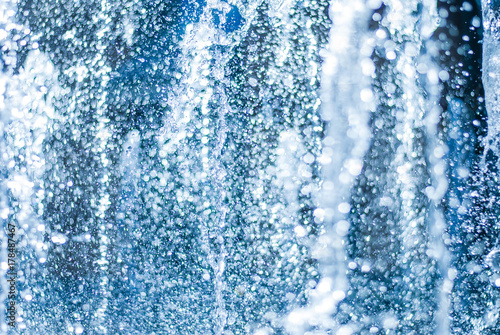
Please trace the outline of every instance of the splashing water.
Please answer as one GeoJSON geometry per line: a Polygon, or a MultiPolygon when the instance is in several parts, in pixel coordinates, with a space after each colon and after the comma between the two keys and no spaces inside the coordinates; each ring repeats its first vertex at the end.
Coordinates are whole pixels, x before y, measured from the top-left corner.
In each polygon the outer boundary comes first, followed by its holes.
{"type": "Polygon", "coordinates": [[[103,0],[55,1],[4,0],[0,5],[1,80],[0,89],[1,176],[0,217],[5,228],[1,234],[1,333],[18,334],[497,334],[499,329],[498,198],[498,46],[498,3],[377,0],[189,1],[133,0],[116,3],[103,0]],[[16,307],[14,322],[8,316],[13,301],[16,307]]]}

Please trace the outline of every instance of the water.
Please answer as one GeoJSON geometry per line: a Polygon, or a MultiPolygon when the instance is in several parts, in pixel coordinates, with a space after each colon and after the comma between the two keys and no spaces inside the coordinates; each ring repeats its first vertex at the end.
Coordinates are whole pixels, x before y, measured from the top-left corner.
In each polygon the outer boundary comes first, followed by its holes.
{"type": "Polygon", "coordinates": [[[15,259],[16,294],[10,299],[10,281],[2,281],[0,324],[4,334],[497,334],[499,277],[497,224],[498,164],[497,80],[498,8],[497,3],[376,0],[252,1],[48,1],[3,0],[0,5],[1,81],[1,169],[0,214],[3,226],[0,270],[4,279],[12,277],[11,259],[15,259]],[[12,300],[16,307],[15,327],[10,327],[8,309],[12,300]]]}

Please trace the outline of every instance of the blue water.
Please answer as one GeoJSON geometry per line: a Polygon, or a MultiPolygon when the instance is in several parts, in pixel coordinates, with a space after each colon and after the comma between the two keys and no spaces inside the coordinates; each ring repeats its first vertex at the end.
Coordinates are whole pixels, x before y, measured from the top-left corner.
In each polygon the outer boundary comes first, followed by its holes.
{"type": "Polygon", "coordinates": [[[499,333],[498,195],[498,75],[498,7],[495,2],[371,1],[252,1],[49,1],[5,0],[0,5],[1,78],[0,83],[0,216],[3,226],[0,272],[9,279],[9,227],[15,226],[16,293],[12,299],[6,279],[1,285],[1,334],[495,334],[499,333]],[[13,324],[6,309],[14,300],[17,318],[13,324]]]}

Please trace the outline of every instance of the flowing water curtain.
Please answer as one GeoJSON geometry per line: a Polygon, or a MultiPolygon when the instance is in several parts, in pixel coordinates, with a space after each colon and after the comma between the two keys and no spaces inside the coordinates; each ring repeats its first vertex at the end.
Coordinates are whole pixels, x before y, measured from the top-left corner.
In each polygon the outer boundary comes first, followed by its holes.
{"type": "MultiPolygon", "coordinates": [[[[324,276],[315,291],[316,303],[304,314],[310,325],[350,333],[359,333],[384,331],[409,333],[422,330],[432,333],[436,326],[435,313],[438,308],[439,282],[435,263],[442,254],[431,254],[429,249],[443,249],[439,229],[431,229],[440,218],[438,204],[443,194],[443,170],[429,152],[440,145],[437,135],[439,112],[437,108],[438,72],[433,60],[437,50],[427,41],[435,28],[435,4],[427,3],[388,1],[384,3],[376,1],[349,5],[349,11],[339,3],[331,4],[333,27],[331,34],[331,60],[343,66],[340,70],[329,71],[329,62],[325,63],[325,78],[323,86],[328,98],[323,108],[332,125],[325,144],[325,182],[323,186],[323,207],[316,212],[333,225],[329,234],[321,237],[331,254],[322,254],[324,276]],[[429,209],[429,200],[424,191],[430,191],[429,185],[438,191],[431,196],[434,209],[429,209]],[[428,181],[432,175],[432,186],[428,181]]],[[[297,320],[297,314],[293,313],[290,318],[297,320]]]]}
{"type": "MultiPolygon", "coordinates": [[[[159,245],[159,238],[152,238],[151,227],[161,213],[151,199],[161,199],[155,191],[155,183],[145,184],[156,170],[150,168],[156,163],[155,135],[166,105],[161,103],[171,78],[168,65],[175,51],[171,46],[176,43],[182,25],[180,3],[128,2],[112,5],[105,1],[97,2],[68,3],[22,2],[19,9],[34,32],[39,35],[41,48],[49,54],[61,73],[60,78],[65,97],[57,101],[59,118],[53,122],[51,134],[45,143],[48,166],[45,176],[45,184],[48,196],[44,199],[45,210],[44,214],[50,246],[44,279],[40,283],[47,298],[35,308],[40,318],[32,317],[33,327],[50,332],[58,332],[65,329],[79,333],[89,329],[98,333],[110,333],[122,331],[126,326],[132,332],[140,332],[144,329],[163,329],[166,325],[158,306],[162,304],[157,287],[165,281],[161,278],[153,283],[144,273],[162,271],[167,259],[155,250],[159,245]],[[128,189],[130,172],[123,169],[126,152],[122,145],[139,141],[139,147],[134,154],[144,168],[132,172],[141,179],[133,185],[144,206],[139,212],[124,213],[120,199],[124,194],[133,200],[136,195],[128,189]],[[63,307],[53,317],[56,322],[45,322],[56,303],[63,307]],[[146,312],[133,318],[128,311],[142,309],[146,312]],[[129,230],[134,234],[132,241],[126,238],[129,230]],[[165,29],[168,23],[175,29],[165,29]],[[129,226],[122,223],[128,220],[129,226]]],[[[176,306],[165,304],[168,313],[176,312],[176,306]]],[[[164,292],[174,296],[177,292],[164,292]]]]}
{"type": "Polygon", "coordinates": [[[443,272],[446,295],[449,302],[449,317],[441,320],[449,320],[449,333],[472,333],[479,316],[484,314],[489,300],[485,296],[494,289],[485,274],[486,264],[482,261],[491,248],[491,243],[496,237],[482,220],[485,215],[485,199],[489,197],[485,191],[483,179],[484,175],[481,165],[484,147],[483,142],[487,132],[483,90],[481,80],[481,59],[482,37],[481,4],[477,2],[466,1],[438,2],[440,26],[436,31],[436,43],[440,50],[440,63],[442,67],[438,77],[444,82],[441,103],[445,112],[442,119],[443,136],[446,146],[436,151],[448,164],[447,173],[449,184],[443,204],[446,219],[445,240],[450,252],[448,273],[443,272]]]}
{"type": "MultiPolygon", "coordinates": [[[[41,318],[31,321],[45,331],[67,330],[78,332],[91,328],[100,333],[119,331],[127,327],[132,332],[140,332],[144,328],[177,332],[212,330],[220,333],[226,325],[224,267],[224,214],[224,169],[218,161],[221,156],[225,133],[224,119],[228,112],[223,82],[230,40],[215,24],[231,30],[222,19],[235,10],[223,3],[212,3],[205,9],[203,18],[195,29],[194,45],[189,43],[189,32],[180,50],[188,55],[183,61],[195,59],[194,70],[181,69],[178,73],[180,91],[185,88],[188,94],[175,94],[165,101],[164,90],[169,88],[166,63],[172,62],[172,54],[162,57],[168,45],[161,34],[162,18],[177,18],[175,8],[163,7],[169,15],[159,16],[154,13],[160,4],[147,2],[131,9],[124,20],[104,3],[75,7],[42,3],[25,3],[22,8],[33,30],[40,34],[42,48],[49,53],[62,74],[61,79],[66,97],[58,101],[60,118],[54,122],[52,135],[46,142],[46,157],[50,164],[45,176],[48,197],[43,201],[47,209],[44,213],[51,244],[44,281],[46,302],[36,306],[41,318]],[[127,154],[122,144],[130,145],[139,173],[123,171],[127,154]],[[51,305],[60,299],[64,310],[53,317],[59,322],[43,325],[51,305]],[[120,47],[120,37],[115,30],[124,21],[125,30],[128,46],[120,47]],[[128,55],[133,45],[139,49],[129,71],[121,67],[130,65],[128,55]],[[145,19],[147,31],[137,32],[135,15],[145,19]],[[205,322],[212,311],[208,306],[215,306],[215,324],[205,322]],[[133,319],[129,311],[138,309],[146,311],[133,319]],[[118,80],[106,83],[110,72],[118,80]],[[203,190],[197,185],[199,179],[204,180],[203,190]],[[198,86],[209,86],[208,94],[198,86]],[[85,16],[92,16],[97,20],[87,21],[85,16]],[[124,196],[124,201],[118,206],[118,198],[124,196]],[[189,53],[200,53],[199,60],[189,53]],[[154,54],[144,51],[149,45],[154,54]],[[144,84],[149,77],[153,85],[144,84]],[[129,204],[139,198],[138,205],[129,204]],[[115,95],[117,90],[126,96],[115,95]],[[217,14],[219,20],[210,21],[217,14]],[[204,67],[202,74],[197,66],[204,67]]],[[[287,294],[277,284],[261,294],[271,300],[275,293],[279,302],[269,303],[270,314],[265,317],[274,319],[274,310],[283,310],[283,299],[294,299],[294,293],[287,294]]],[[[252,320],[263,320],[258,307],[249,312],[237,300],[226,324],[234,324],[240,312],[252,320]]],[[[240,285],[226,294],[232,298],[237,291],[250,302],[256,297],[243,291],[260,289],[258,285],[240,285]]],[[[247,263],[245,245],[235,258],[235,268],[247,263]]],[[[314,137],[321,128],[304,126],[305,135],[314,137]]],[[[324,23],[305,20],[305,30],[309,31],[324,23]]],[[[296,260],[292,262],[280,278],[284,281],[295,268],[296,260]]],[[[250,4],[248,14],[238,6],[249,23],[255,4],[250,4]]],[[[300,168],[306,181],[312,172],[301,163],[300,168]]],[[[294,79],[287,74],[285,83],[292,88],[294,79]]],[[[306,48],[305,56],[315,52],[314,48],[306,48]]],[[[290,282],[291,291],[302,291],[290,282]]],[[[297,230],[302,237],[307,231],[303,228],[297,230]]],[[[236,156],[228,155],[227,161],[233,162],[236,156]]],[[[303,160],[312,164],[311,154],[303,160]]],[[[306,107],[314,111],[315,102],[306,107]]],[[[310,210],[306,208],[304,216],[310,216],[310,210]]],[[[313,62],[310,66],[314,70],[318,66],[313,62]]],[[[295,279],[300,282],[302,277],[296,274],[295,279]]],[[[318,82],[313,77],[306,82],[318,82]]],[[[292,247],[291,255],[298,254],[292,247]]],[[[282,143],[289,142],[284,135],[282,143]]],[[[266,232],[267,240],[273,234],[266,232]]],[[[254,225],[252,229],[264,230],[254,225]]]]}
{"type": "Polygon", "coordinates": [[[311,196],[316,189],[319,178],[317,158],[323,129],[319,113],[319,52],[326,41],[328,22],[325,2],[291,2],[271,3],[263,2],[246,35],[234,50],[227,74],[231,78],[230,97],[231,107],[239,112],[232,114],[229,124],[236,125],[228,132],[228,149],[225,160],[233,173],[230,177],[233,191],[231,202],[233,224],[232,231],[233,238],[227,272],[229,304],[232,308],[234,325],[227,328],[235,333],[250,332],[283,332],[283,317],[290,309],[305,304],[307,289],[314,285],[318,275],[317,267],[306,247],[321,228],[321,224],[313,221],[312,210],[315,205],[311,196]],[[238,161],[232,161],[232,157],[239,157],[238,161]]]}
{"type": "Polygon", "coordinates": [[[37,304],[44,299],[41,287],[38,279],[42,272],[39,266],[46,261],[47,253],[47,246],[44,239],[45,227],[42,217],[44,210],[42,200],[45,196],[43,179],[44,165],[43,142],[48,132],[49,125],[55,114],[51,103],[54,92],[47,91],[47,87],[53,87],[57,84],[54,67],[48,58],[36,49],[29,51],[23,65],[17,74],[5,72],[11,77],[6,86],[4,103],[12,111],[10,119],[7,125],[5,134],[6,156],[7,160],[6,165],[8,172],[6,183],[8,190],[10,209],[3,212],[8,215],[7,222],[16,225],[15,239],[15,265],[18,275],[16,282],[16,288],[19,293],[16,297],[18,312],[21,321],[18,325],[21,330],[31,326],[33,306],[37,304]]]}
{"type": "Polygon", "coordinates": [[[308,329],[343,331],[339,323],[330,316],[337,311],[337,304],[346,296],[347,284],[345,262],[344,237],[350,225],[345,219],[350,210],[349,197],[354,178],[361,173],[363,156],[368,148],[370,133],[368,126],[369,114],[373,104],[373,93],[371,89],[371,72],[374,68],[370,58],[373,49],[368,24],[372,10],[365,1],[349,2],[335,1],[330,4],[329,12],[333,24],[324,56],[322,80],[322,119],[329,124],[323,144],[322,154],[318,160],[322,165],[322,175],[324,179],[319,197],[319,206],[314,212],[315,222],[324,223],[326,232],[319,237],[318,243],[313,249],[322,271],[322,276],[313,293],[311,307],[292,312],[289,316],[288,330],[299,334],[308,329]]]}
{"type": "Polygon", "coordinates": [[[314,255],[319,261],[322,277],[312,294],[312,303],[310,307],[294,311],[288,316],[288,330],[299,334],[309,329],[320,331],[334,330],[340,332],[345,330],[338,321],[330,317],[337,312],[337,304],[345,298],[348,283],[346,276],[344,241],[349,225],[346,216],[350,210],[350,194],[354,179],[362,172],[363,158],[368,148],[370,136],[369,122],[369,113],[373,106],[374,93],[371,89],[371,75],[375,68],[370,58],[373,51],[373,38],[368,26],[373,4],[362,1],[350,2],[335,1],[330,3],[329,12],[333,24],[329,37],[329,42],[323,55],[325,59],[322,65],[322,118],[328,125],[321,155],[317,161],[322,164],[322,175],[324,179],[321,192],[318,196],[319,206],[314,212],[314,221],[325,225],[325,230],[314,247],[314,255]]]}
{"type": "MultiPolygon", "coordinates": [[[[123,233],[120,237],[124,266],[122,278],[115,278],[116,285],[121,287],[117,292],[115,321],[139,334],[144,328],[175,333],[208,332],[221,333],[226,323],[226,315],[223,278],[226,258],[224,229],[227,209],[224,200],[227,187],[224,183],[226,172],[220,161],[221,153],[225,143],[227,104],[224,89],[224,66],[243,21],[237,7],[223,2],[214,1],[204,5],[193,1],[194,8],[169,7],[163,3],[144,2],[135,19],[136,33],[132,36],[139,51],[139,61],[152,65],[145,74],[141,67],[128,75],[130,79],[116,85],[115,104],[142,119],[134,120],[128,116],[121,122],[137,124],[129,126],[134,130],[127,135],[121,163],[124,173],[121,210],[118,217],[123,233]],[[141,104],[135,97],[142,93],[155,95],[155,91],[160,93],[141,104]],[[169,29],[163,23],[173,21],[177,34],[168,34],[169,29]],[[138,309],[148,311],[137,318],[131,318],[131,312],[138,309]],[[140,115],[147,109],[155,110],[148,119],[140,115]],[[134,87],[138,80],[143,80],[140,92],[134,87]],[[162,15],[154,14],[160,8],[162,15]],[[123,298],[131,302],[123,304],[123,298]]],[[[253,5],[248,5],[249,16],[253,5]]]]}
{"type": "MultiPolygon", "coordinates": [[[[175,108],[168,105],[168,95],[174,90],[181,75],[176,59],[182,51],[179,45],[186,26],[189,21],[188,14],[192,8],[183,9],[180,2],[140,1],[127,9],[126,29],[130,34],[127,55],[116,65],[116,74],[108,86],[108,113],[116,125],[115,151],[118,169],[122,171],[118,185],[117,210],[114,220],[119,232],[116,236],[116,268],[120,271],[110,278],[113,291],[108,319],[112,320],[112,331],[139,334],[144,331],[178,333],[208,330],[209,325],[200,324],[199,319],[208,318],[208,314],[202,306],[212,304],[200,280],[194,280],[198,270],[199,249],[196,243],[196,233],[192,217],[193,209],[189,204],[188,186],[192,165],[191,154],[182,141],[188,137],[186,129],[177,129],[177,116],[175,108]],[[176,198],[185,196],[186,201],[179,206],[176,198]],[[145,312],[136,315],[137,309],[145,312]]],[[[200,13],[195,10],[191,14],[196,17],[200,13]]]]}
{"type": "Polygon", "coordinates": [[[446,255],[441,238],[443,221],[439,204],[446,190],[445,163],[434,156],[435,149],[442,147],[437,132],[440,114],[438,103],[438,69],[433,58],[437,57],[437,50],[432,41],[428,41],[436,27],[436,8],[433,2],[411,2],[385,1],[378,15],[374,14],[376,47],[372,58],[376,65],[374,90],[377,96],[378,106],[371,119],[372,137],[370,148],[365,159],[365,169],[355,184],[352,201],[353,212],[350,232],[348,236],[348,264],[351,289],[345,302],[354,304],[354,317],[349,317],[353,327],[362,333],[381,330],[407,334],[423,332],[433,334],[438,326],[437,314],[443,317],[447,311],[439,311],[441,284],[438,262],[443,261],[442,267],[447,271],[446,255]]]}
{"type": "MultiPolygon", "coordinates": [[[[2,77],[0,110],[2,138],[2,188],[4,192],[1,199],[2,206],[1,215],[6,231],[9,223],[15,225],[15,257],[16,287],[17,325],[21,331],[30,326],[32,304],[37,304],[43,297],[36,279],[40,274],[39,264],[45,262],[47,250],[43,237],[45,227],[41,218],[43,211],[44,186],[42,178],[44,168],[43,143],[51,120],[55,115],[51,102],[55,94],[47,88],[56,85],[56,70],[45,54],[39,51],[36,39],[30,36],[31,32],[27,26],[19,23],[17,16],[17,1],[3,1],[0,10],[1,15],[2,77]]],[[[2,256],[7,265],[7,236],[4,236],[2,256]]],[[[8,292],[5,280],[5,272],[6,268],[2,268],[2,282],[3,292],[8,292]]],[[[7,320],[2,316],[2,332],[7,332],[7,320]]],[[[4,307],[8,302],[5,295],[2,299],[4,307]]]]}
{"type": "MultiPolygon", "coordinates": [[[[288,301],[301,300],[302,275],[294,274],[298,263],[301,271],[310,271],[302,255],[306,250],[303,246],[300,251],[287,241],[295,239],[294,225],[291,221],[299,218],[283,218],[282,192],[283,186],[276,178],[275,158],[273,152],[276,148],[282,120],[274,121],[286,107],[283,101],[271,101],[273,95],[265,71],[273,65],[272,55],[277,52],[276,37],[272,29],[279,21],[271,22],[267,14],[268,4],[236,4],[243,20],[238,30],[222,20],[235,9],[222,2],[213,2],[204,7],[200,21],[188,26],[181,45],[178,84],[169,95],[168,103],[173,111],[165,117],[165,124],[160,133],[162,163],[168,170],[159,179],[166,178],[163,182],[173,188],[170,193],[175,205],[171,213],[178,213],[178,218],[173,217],[171,225],[184,225],[183,230],[191,233],[191,250],[178,251],[186,256],[201,255],[185,269],[181,280],[171,281],[171,286],[190,286],[185,298],[192,297],[192,290],[200,290],[205,302],[197,309],[192,308],[194,302],[187,306],[181,319],[175,310],[170,313],[178,319],[171,324],[183,333],[188,327],[221,333],[225,330],[240,333],[263,329],[281,329],[279,320],[288,301]],[[259,50],[270,50],[259,57],[259,50]],[[213,21],[213,15],[218,16],[218,23],[213,21]],[[193,252],[192,248],[197,248],[199,253],[193,252]],[[213,322],[204,322],[209,317],[213,322]]],[[[288,29],[299,29],[301,39],[296,43],[304,49],[282,42],[288,52],[282,56],[281,62],[292,61],[297,49],[301,52],[299,60],[309,63],[307,69],[317,67],[316,36],[302,32],[298,20],[286,27],[287,38],[290,39],[288,29]]],[[[297,125],[310,116],[313,124],[320,119],[311,114],[317,101],[304,102],[304,111],[300,111],[300,102],[305,100],[305,94],[288,102],[295,110],[285,112],[297,118],[297,125]]],[[[294,75],[278,68],[272,80],[278,82],[272,87],[279,90],[284,80],[288,86],[280,94],[289,98],[299,90],[294,88],[294,75]]],[[[307,135],[293,133],[292,142],[302,141],[301,136],[314,136],[321,129],[306,124],[303,129],[307,135]]],[[[308,77],[303,69],[295,68],[302,77],[295,79],[314,84],[318,79],[308,77]]],[[[171,294],[164,297],[172,307],[184,303],[171,294]]],[[[308,15],[314,15],[316,7],[310,6],[300,19],[307,22],[308,15]]],[[[311,178],[308,166],[300,163],[300,168],[306,179],[311,178]]],[[[311,22],[305,32],[322,25],[323,21],[311,22]]],[[[186,243],[178,239],[171,239],[172,246],[186,243]]],[[[299,155],[306,155],[307,151],[302,143],[299,155]]],[[[293,212],[302,210],[307,217],[307,209],[299,209],[295,203],[293,212]]],[[[288,22],[287,6],[281,14],[288,22]]],[[[302,228],[300,236],[307,235],[306,229],[302,228]]],[[[313,160],[308,155],[306,160],[310,165],[313,160]]],[[[287,142],[285,134],[282,141],[287,142]]]]}
{"type": "MultiPolygon", "coordinates": [[[[45,170],[43,175],[44,193],[41,202],[43,209],[44,231],[48,248],[46,263],[39,266],[38,273],[32,272],[32,278],[37,284],[41,298],[31,306],[30,328],[43,332],[74,331],[78,333],[91,329],[103,334],[107,331],[106,318],[107,300],[110,294],[107,277],[111,271],[108,266],[111,257],[107,241],[112,240],[113,233],[109,218],[113,211],[111,204],[114,194],[114,164],[110,149],[110,139],[113,128],[105,114],[105,88],[109,79],[110,65],[117,57],[113,50],[117,45],[116,25],[111,24],[111,7],[105,2],[70,3],[66,2],[22,2],[18,6],[19,18],[29,26],[41,50],[49,55],[59,74],[60,96],[53,102],[58,116],[51,121],[44,143],[45,170]],[[63,306],[57,310],[54,306],[63,306]]],[[[59,86],[53,85],[47,88],[57,93],[59,86]]]]}
{"type": "Polygon", "coordinates": [[[462,12],[463,27],[458,24],[450,29],[451,41],[455,35],[462,40],[461,45],[451,56],[459,59],[450,70],[451,99],[449,99],[447,128],[450,168],[450,184],[447,202],[447,213],[449,221],[447,232],[448,242],[453,253],[451,269],[448,274],[451,284],[451,332],[482,334],[496,334],[499,330],[498,319],[499,303],[497,290],[500,284],[497,263],[495,259],[498,249],[497,223],[498,213],[498,189],[497,174],[498,150],[497,137],[498,133],[496,93],[498,69],[498,61],[495,55],[498,43],[498,7],[495,2],[483,2],[482,7],[484,30],[481,32],[481,20],[477,3],[459,2],[444,8],[441,16],[451,21],[453,13],[462,12]],[[482,70],[473,60],[481,54],[477,40],[481,38],[483,32],[483,49],[482,70]],[[480,83],[481,71],[485,97],[480,83]],[[484,111],[484,96],[486,100],[486,119],[484,111]]]}
{"type": "MultiPolygon", "coordinates": [[[[456,268],[456,284],[452,297],[453,314],[452,325],[454,330],[477,334],[496,334],[500,329],[498,315],[500,308],[500,301],[498,297],[498,289],[500,282],[498,255],[498,159],[499,155],[498,136],[499,131],[498,120],[499,111],[498,98],[498,76],[500,72],[499,59],[496,54],[499,46],[499,7],[497,1],[482,1],[483,38],[482,79],[484,87],[487,122],[487,137],[481,142],[484,149],[479,166],[479,172],[472,171],[475,177],[464,196],[464,203],[457,210],[457,214],[464,219],[460,226],[463,232],[460,236],[459,243],[455,242],[456,247],[461,253],[456,258],[454,264],[456,268]]],[[[466,104],[456,101],[456,110],[468,108],[466,104]]],[[[480,19],[471,22],[472,26],[480,27],[480,19]]],[[[481,126],[481,122],[476,122],[475,126],[481,126]]]]}
{"type": "MultiPolygon", "coordinates": [[[[10,76],[16,66],[17,60],[17,44],[12,39],[12,30],[16,27],[15,22],[15,2],[4,2],[0,8],[1,18],[1,29],[2,35],[1,40],[2,50],[6,51],[2,57],[2,71],[1,106],[0,122],[1,140],[0,144],[3,154],[13,150],[9,146],[9,138],[8,127],[11,120],[11,107],[5,102],[10,102],[6,94],[12,80],[10,76]]],[[[12,158],[2,157],[1,180],[0,190],[1,218],[2,226],[6,227],[8,223],[13,223],[14,208],[12,208],[10,191],[7,183],[11,173],[9,168],[15,167],[15,160],[9,167],[9,162],[15,155],[15,151],[11,153],[12,158]]],[[[0,269],[2,277],[1,282],[2,292],[0,299],[2,302],[0,322],[1,322],[2,331],[7,331],[9,322],[6,316],[7,311],[5,305],[9,288],[9,284],[6,276],[7,268],[0,269]]],[[[1,253],[2,260],[4,263],[7,259],[8,235],[2,230],[1,238],[2,242],[1,253]]],[[[14,97],[16,92],[14,91],[14,97]]]]}
{"type": "Polygon", "coordinates": [[[212,17],[218,14],[221,26],[232,8],[228,4],[215,1],[199,7],[197,20],[186,24],[182,39],[178,39],[173,47],[178,50],[177,60],[164,57],[163,61],[175,62],[175,67],[170,67],[176,78],[159,102],[164,111],[159,129],[149,129],[142,137],[138,155],[141,166],[137,184],[133,186],[135,193],[124,204],[125,228],[134,234],[125,238],[132,247],[125,253],[125,259],[130,265],[127,281],[132,295],[138,294],[138,299],[135,303],[127,305],[126,309],[151,309],[151,313],[144,315],[142,320],[132,320],[123,312],[116,316],[126,324],[134,324],[134,331],[140,332],[142,327],[177,333],[206,332],[221,333],[226,321],[225,303],[222,296],[225,259],[224,235],[221,231],[225,226],[224,183],[225,172],[219,161],[225,138],[225,115],[228,111],[224,96],[216,82],[224,78],[225,53],[221,49],[229,48],[233,39],[216,26],[212,17]],[[219,99],[220,107],[213,103],[219,99]]]}

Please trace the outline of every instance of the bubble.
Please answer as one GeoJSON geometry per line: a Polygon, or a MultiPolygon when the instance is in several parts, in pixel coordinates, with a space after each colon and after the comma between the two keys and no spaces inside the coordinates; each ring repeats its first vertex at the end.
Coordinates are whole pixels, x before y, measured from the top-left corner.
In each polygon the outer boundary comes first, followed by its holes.
{"type": "Polygon", "coordinates": [[[500,249],[494,249],[486,256],[485,261],[488,266],[494,270],[499,271],[500,269],[500,249]]]}

